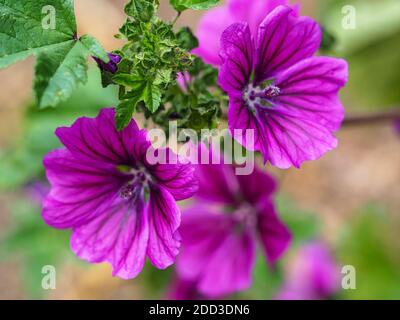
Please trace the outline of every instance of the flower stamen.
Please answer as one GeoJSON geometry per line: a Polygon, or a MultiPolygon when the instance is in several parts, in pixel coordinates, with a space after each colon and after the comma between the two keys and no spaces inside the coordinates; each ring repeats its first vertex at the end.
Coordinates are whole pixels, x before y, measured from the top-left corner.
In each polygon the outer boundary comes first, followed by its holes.
{"type": "Polygon", "coordinates": [[[281,91],[279,87],[272,84],[265,87],[259,86],[255,86],[250,83],[243,93],[243,99],[246,104],[253,113],[256,113],[256,107],[260,107],[271,108],[272,106],[271,100],[281,94],[281,91]]]}
{"type": "Polygon", "coordinates": [[[136,169],[132,168],[126,173],[132,176],[132,179],[120,189],[120,193],[119,194],[122,199],[128,200],[133,198],[138,192],[138,190],[140,190],[149,186],[149,184],[152,180],[152,179],[151,175],[147,172],[146,172],[144,168],[136,169]]]}

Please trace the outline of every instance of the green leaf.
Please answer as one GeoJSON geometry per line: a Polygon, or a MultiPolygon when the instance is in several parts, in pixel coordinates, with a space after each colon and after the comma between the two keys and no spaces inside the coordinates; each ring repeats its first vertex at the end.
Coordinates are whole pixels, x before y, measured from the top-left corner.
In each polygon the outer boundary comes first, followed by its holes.
{"type": "Polygon", "coordinates": [[[143,76],[142,76],[137,73],[130,74],[124,73],[119,73],[121,74],[117,74],[113,77],[113,81],[117,84],[124,86],[129,87],[136,91],[144,89],[146,81],[143,76]]]}
{"type": "Polygon", "coordinates": [[[51,7],[48,0],[38,0],[34,1],[26,0],[0,0],[0,68],[6,67],[31,55],[36,54],[44,49],[52,50],[60,44],[66,42],[73,40],[76,33],[76,24],[73,6],[73,0],[57,0],[51,1],[51,7]],[[55,29],[43,27],[43,23],[48,27],[47,20],[54,13],[55,29]],[[53,11],[46,11],[48,9],[53,11]]]}
{"type": "Polygon", "coordinates": [[[113,77],[113,81],[119,85],[129,87],[133,89],[126,96],[132,99],[136,100],[136,102],[143,101],[148,109],[152,112],[155,112],[158,108],[161,102],[161,98],[162,94],[159,85],[165,75],[163,72],[159,73],[153,81],[145,78],[141,75],[137,73],[129,74],[117,74],[113,77]]]}
{"type": "Polygon", "coordinates": [[[187,9],[200,10],[205,10],[215,6],[219,4],[219,0],[170,0],[171,5],[178,11],[181,12],[187,9]]]}
{"type": "Polygon", "coordinates": [[[120,131],[126,127],[130,122],[132,120],[132,116],[136,108],[136,106],[140,98],[139,95],[138,97],[123,101],[116,107],[115,121],[117,130],[120,131]]]}
{"type": "Polygon", "coordinates": [[[115,83],[112,80],[112,76],[113,78],[114,74],[105,70],[101,70],[101,79],[102,87],[105,88],[113,84],[115,83]]]}
{"type": "Polygon", "coordinates": [[[130,16],[140,21],[145,22],[149,22],[153,16],[156,8],[156,3],[152,0],[131,0],[125,7],[125,13],[130,16]]]}
{"type": "Polygon", "coordinates": [[[156,85],[150,82],[148,82],[144,90],[143,95],[143,100],[146,106],[151,112],[155,112],[159,107],[161,103],[161,98],[162,94],[160,88],[156,85]]]}
{"type": "Polygon", "coordinates": [[[70,41],[59,45],[52,50],[46,50],[40,53],[37,58],[36,71],[34,86],[38,102],[40,108],[54,106],[68,98],[79,83],[85,84],[87,80],[87,64],[86,60],[89,53],[86,49],[80,42],[70,41]]]}
{"type": "Polygon", "coordinates": [[[117,106],[115,118],[117,131],[120,131],[128,125],[131,120],[134,113],[139,102],[143,102],[146,107],[149,111],[153,113],[158,109],[161,103],[161,96],[162,94],[160,88],[150,82],[142,83],[143,87],[138,90],[129,92],[125,95],[128,99],[123,101],[117,106]]]}
{"type": "Polygon", "coordinates": [[[68,98],[78,85],[87,81],[87,64],[86,60],[89,53],[107,62],[109,61],[107,54],[96,39],[88,35],[83,36],[78,43],[76,36],[76,24],[73,0],[55,0],[50,2],[46,0],[18,0],[0,0],[0,68],[6,67],[31,55],[37,56],[36,73],[34,87],[38,103],[40,108],[54,106],[68,98]]]}
{"type": "MultiPolygon", "coordinates": [[[[117,120],[119,127],[127,124],[133,109],[137,112],[143,112],[146,118],[151,120],[156,124],[164,126],[171,119],[179,119],[179,126],[188,123],[192,126],[198,128],[204,124],[211,128],[215,126],[217,117],[220,113],[219,99],[207,99],[199,100],[200,93],[209,90],[221,95],[216,85],[217,70],[207,66],[203,63],[199,67],[195,78],[189,70],[195,62],[195,56],[189,52],[198,45],[198,41],[189,28],[182,28],[175,32],[173,24],[162,21],[149,9],[153,15],[149,21],[144,22],[140,15],[139,7],[145,8],[151,2],[157,9],[158,1],[140,1],[128,2],[125,10],[129,16],[124,24],[120,29],[121,34],[129,41],[117,52],[122,58],[117,72],[111,80],[119,86],[119,97],[122,102],[117,120]],[[188,71],[190,75],[190,87],[186,91],[179,88],[176,83],[176,75],[188,71]],[[124,102],[134,99],[134,104],[124,102]],[[210,79],[215,80],[210,85],[210,79]]],[[[181,1],[173,1],[178,6],[187,6],[187,8],[206,8],[218,3],[218,1],[181,1]]]]}
{"type": "Polygon", "coordinates": [[[123,100],[117,108],[116,116],[115,117],[117,129],[121,130],[128,125],[130,121],[138,103],[142,101],[150,112],[154,112],[158,109],[161,103],[161,98],[162,94],[159,83],[163,77],[163,72],[152,81],[137,73],[130,74],[120,73],[113,76],[113,81],[123,87],[120,88],[128,87],[133,89],[127,93],[123,90],[119,97],[123,100]]]}
{"type": "Polygon", "coordinates": [[[84,35],[79,39],[81,43],[85,46],[90,53],[92,55],[102,60],[103,62],[107,63],[111,60],[110,59],[107,54],[107,53],[99,42],[93,37],[89,35],[84,35]]]}
{"type": "Polygon", "coordinates": [[[171,80],[171,69],[160,69],[162,70],[158,70],[154,80],[154,84],[157,85],[161,85],[164,83],[169,83],[171,80]]]}
{"type": "Polygon", "coordinates": [[[182,48],[183,48],[189,51],[199,46],[198,40],[193,33],[190,28],[186,27],[182,27],[177,33],[177,38],[182,48]]]}

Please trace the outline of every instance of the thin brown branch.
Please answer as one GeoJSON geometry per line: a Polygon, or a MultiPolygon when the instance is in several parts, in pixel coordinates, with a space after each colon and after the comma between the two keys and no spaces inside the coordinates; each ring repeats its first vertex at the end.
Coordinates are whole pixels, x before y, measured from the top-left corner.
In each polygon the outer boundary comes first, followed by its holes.
{"type": "Polygon", "coordinates": [[[356,115],[352,115],[346,116],[345,120],[343,122],[343,126],[356,125],[361,125],[379,123],[400,120],[400,107],[395,109],[379,112],[362,114],[356,115]]]}

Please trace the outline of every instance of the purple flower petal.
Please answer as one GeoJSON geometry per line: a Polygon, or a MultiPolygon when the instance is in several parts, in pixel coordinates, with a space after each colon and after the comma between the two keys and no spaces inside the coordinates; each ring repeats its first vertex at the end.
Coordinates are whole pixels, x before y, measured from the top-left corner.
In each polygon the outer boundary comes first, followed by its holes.
{"type": "Polygon", "coordinates": [[[178,230],[181,220],[181,213],[172,196],[168,191],[161,187],[158,187],[150,191],[148,208],[149,226],[150,230],[149,235],[149,239],[147,253],[152,264],[160,269],[164,269],[173,264],[179,251],[181,240],[178,230]]]}
{"type": "Polygon", "coordinates": [[[252,174],[248,175],[238,175],[237,178],[241,187],[241,192],[244,198],[247,202],[255,204],[266,199],[271,198],[277,187],[277,184],[273,177],[272,177],[264,171],[255,166],[252,174]]]}
{"type": "Polygon", "coordinates": [[[177,269],[178,273],[183,279],[194,280],[200,277],[201,273],[206,270],[206,266],[209,258],[218,243],[229,234],[232,226],[232,221],[225,216],[218,213],[217,208],[197,202],[196,205],[183,211],[183,219],[180,231],[182,238],[182,249],[177,262],[177,269]]]}
{"type": "Polygon", "coordinates": [[[327,127],[314,121],[305,116],[298,115],[294,115],[282,108],[271,112],[260,112],[258,117],[260,129],[263,133],[260,147],[265,162],[269,160],[273,166],[284,169],[294,166],[299,168],[304,161],[318,159],[327,152],[337,147],[337,139],[327,127]]]}
{"type": "MultiPolygon", "coordinates": [[[[328,298],[340,289],[340,283],[341,277],[340,268],[328,247],[327,247],[322,244],[315,243],[303,248],[303,252],[300,252],[304,259],[309,261],[310,269],[310,277],[305,277],[312,282],[311,286],[315,294],[320,297],[328,298]]],[[[300,280],[298,276],[296,280],[300,280]]]]}
{"type": "Polygon", "coordinates": [[[115,73],[118,71],[118,65],[121,61],[122,60],[121,56],[111,53],[109,53],[107,54],[110,60],[108,63],[106,63],[100,59],[96,57],[93,57],[96,62],[101,70],[109,72],[114,74],[115,73]]]}
{"type": "Polygon", "coordinates": [[[251,282],[251,274],[255,260],[255,240],[251,232],[234,233],[235,221],[228,215],[221,214],[215,212],[215,208],[210,206],[198,205],[190,209],[184,211],[181,230],[183,245],[182,251],[177,262],[177,269],[180,276],[184,279],[197,281],[199,292],[210,297],[217,297],[248,288],[251,282]]]}
{"type": "Polygon", "coordinates": [[[254,0],[250,1],[246,0],[229,0],[228,3],[229,11],[233,14],[235,18],[235,22],[245,22],[249,23],[250,29],[253,34],[256,34],[259,26],[267,15],[271,12],[277,7],[281,5],[287,5],[289,1],[285,0],[254,0]]]}
{"type": "Polygon", "coordinates": [[[195,175],[195,167],[189,163],[186,163],[176,155],[175,155],[171,149],[167,148],[163,149],[159,149],[154,153],[157,155],[159,151],[166,155],[166,163],[164,164],[159,163],[154,165],[148,165],[148,169],[157,180],[157,184],[164,188],[173,196],[176,201],[183,200],[191,197],[198,191],[198,180],[195,175]],[[169,155],[176,157],[177,163],[173,163],[170,159],[169,155]]]}
{"type": "Polygon", "coordinates": [[[190,76],[189,72],[185,71],[183,72],[179,72],[177,75],[176,81],[178,85],[183,92],[187,93],[187,83],[190,83],[190,76]]]}
{"type": "MultiPolygon", "coordinates": [[[[235,23],[225,30],[221,38],[221,57],[223,61],[219,74],[219,84],[229,97],[228,125],[231,133],[237,141],[248,149],[262,152],[265,162],[269,161],[278,168],[299,167],[303,161],[319,159],[325,152],[337,147],[337,141],[333,134],[340,126],[345,112],[338,97],[338,92],[347,82],[347,64],[343,60],[323,57],[310,58],[318,50],[321,40],[321,31],[317,23],[306,17],[299,17],[296,10],[286,6],[279,6],[267,16],[260,25],[255,50],[249,26],[243,23],[235,23]]],[[[235,7],[244,9],[245,2],[237,0],[235,7]]]]}
{"type": "Polygon", "coordinates": [[[394,126],[395,130],[399,135],[400,133],[400,119],[399,119],[395,121],[394,126]]]}
{"type": "MultiPolygon", "coordinates": [[[[97,118],[88,118],[84,117],[80,118],[70,127],[64,127],[56,130],[56,134],[64,145],[74,154],[74,156],[83,160],[94,160],[117,164],[131,164],[135,160],[133,152],[136,148],[137,142],[143,144],[143,136],[137,137],[139,135],[143,135],[143,131],[140,131],[134,120],[120,133],[116,130],[114,117],[115,113],[114,109],[102,109],[97,118]]],[[[150,146],[150,142],[147,142],[147,146],[150,146]]]]}
{"type": "Polygon", "coordinates": [[[221,64],[221,59],[218,54],[220,50],[220,38],[223,32],[228,26],[237,21],[225,7],[219,7],[210,10],[204,15],[200,21],[196,34],[198,38],[199,42],[199,47],[193,50],[194,54],[202,58],[205,62],[216,66],[221,64]]]}
{"type": "Polygon", "coordinates": [[[281,257],[288,248],[291,242],[291,234],[287,227],[281,222],[275,210],[274,206],[270,200],[267,198],[258,204],[258,230],[268,262],[272,267],[277,259],[281,257]]]}
{"type": "Polygon", "coordinates": [[[138,275],[144,266],[149,236],[148,218],[144,209],[144,205],[143,201],[139,201],[135,206],[130,205],[125,201],[121,201],[121,199],[116,199],[107,211],[97,217],[86,224],[74,229],[71,238],[71,247],[74,253],[83,259],[93,263],[108,261],[113,267],[113,275],[125,279],[129,279],[138,275]]]}
{"type": "Polygon", "coordinates": [[[220,49],[220,39],[224,30],[234,23],[239,22],[247,22],[249,25],[252,33],[256,34],[259,25],[268,14],[277,6],[287,4],[287,0],[254,0],[250,1],[246,0],[226,0],[226,5],[209,10],[202,16],[196,34],[199,40],[199,47],[193,50],[193,53],[201,57],[205,62],[217,66],[222,63],[219,53],[220,49]]]}
{"type": "Polygon", "coordinates": [[[256,49],[255,74],[255,83],[259,83],[265,80],[270,79],[278,72],[287,68],[300,61],[313,55],[318,49],[321,43],[322,35],[320,28],[317,23],[310,18],[306,17],[298,17],[296,13],[292,8],[285,6],[279,6],[267,16],[260,26],[257,40],[256,49]]]}
{"type": "Polygon", "coordinates": [[[217,297],[245,290],[251,286],[252,278],[252,273],[255,262],[256,254],[256,242],[252,233],[248,232],[241,234],[236,234],[232,232],[222,241],[214,252],[207,265],[207,270],[199,282],[198,289],[201,293],[211,297],[217,297]]]}
{"type": "Polygon", "coordinates": [[[208,201],[227,204],[233,204],[236,202],[235,195],[238,190],[238,186],[233,167],[228,165],[220,164],[206,165],[208,164],[197,165],[196,176],[199,182],[199,189],[195,196],[208,201]]]}
{"type": "Polygon", "coordinates": [[[195,166],[196,170],[196,177],[199,182],[199,189],[195,196],[199,199],[228,205],[234,205],[237,201],[236,196],[239,191],[239,186],[234,172],[234,168],[232,165],[226,164],[222,154],[216,150],[209,148],[203,143],[197,147],[198,154],[197,165],[195,166]]]}
{"type": "Polygon", "coordinates": [[[41,205],[48,194],[50,190],[50,188],[49,184],[40,180],[37,180],[27,185],[26,189],[26,193],[33,203],[37,205],[41,205]]]}
{"type": "Polygon", "coordinates": [[[120,62],[121,62],[122,59],[120,55],[111,53],[108,53],[108,55],[110,59],[113,63],[118,64],[120,62]]]}
{"type": "Polygon", "coordinates": [[[173,300],[197,300],[202,298],[200,294],[198,293],[197,288],[197,284],[195,281],[185,280],[181,279],[180,277],[176,277],[173,281],[169,291],[168,296],[167,298],[173,300]]]}
{"type": "Polygon", "coordinates": [[[281,90],[281,94],[275,98],[276,104],[282,106],[294,116],[298,115],[305,116],[323,125],[329,129],[335,131],[339,128],[344,117],[344,109],[338,97],[339,90],[346,84],[348,76],[347,62],[341,59],[325,57],[313,57],[300,62],[277,75],[276,84],[281,90]]]}
{"type": "Polygon", "coordinates": [[[222,35],[221,40],[221,49],[220,54],[223,61],[219,74],[219,84],[229,95],[231,97],[233,96],[239,98],[242,96],[242,92],[249,80],[252,72],[253,62],[253,43],[248,25],[243,23],[235,23],[226,29],[222,35]]]}
{"type": "Polygon", "coordinates": [[[314,242],[302,246],[294,255],[290,262],[284,286],[277,296],[278,299],[294,299],[298,300],[319,299],[328,299],[340,289],[340,280],[341,276],[339,267],[328,247],[322,243],[314,242]]]}
{"type": "Polygon", "coordinates": [[[263,139],[263,132],[262,127],[259,126],[257,119],[254,115],[249,109],[243,102],[242,97],[236,98],[238,97],[230,96],[229,102],[228,117],[228,124],[229,130],[231,134],[239,144],[244,145],[248,151],[260,150],[260,140],[263,139]],[[251,137],[252,141],[248,141],[247,131],[252,133],[251,137]],[[237,131],[235,136],[235,130],[237,131]]]}
{"type": "Polygon", "coordinates": [[[111,109],[104,109],[95,119],[83,118],[79,119],[69,128],[60,128],[57,133],[66,148],[50,152],[44,160],[47,177],[51,184],[51,190],[44,203],[43,218],[49,224],[58,228],[73,228],[73,233],[71,241],[73,251],[82,258],[92,262],[108,261],[113,267],[113,274],[126,279],[134,277],[141,271],[147,254],[155,267],[164,268],[173,263],[181,242],[177,230],[180,223],[180,212],[174,200],[190,197],[197,189],[197,182],[194,176],[194,168],[190,165],[178,164],[150,166],[147,160],[147,152],[151,146],[145,130],[139,130],[133,119],[127,128],[120,132],[116,131],[114,119],[115,111],[111,109]]]}
{"type": "Polygon", "coordinates": [[[84,162],[74,157],[71,152],[65,149],[60,149],[51,152],[45,157],[44,162],[47,177],[52,186],[50,192],[45,200],[42,215],[44,220],[50,225],[57,228],[68,228],[78,226],[87,222],[94,217],[101,214],[106,210],[108,210],[113,200],[112,195],[118,194],[119,189],[126,183],[126,177],[120,174],[112,165],[91,161],[84,162]]]}
{"type": "MultiPolygon", "coordinates": [[[[285,226],[279,221],[272,204],[272,196],[276,187],[274,179],[257,168],[248,176],[234,176],[235,165],[223,164],[202,164],[196,166],[196,171],[200,181],[199,193],[204,193],[200,196],[196,195],[197,203],[183,212],[183,219],[181,228],[182,242],[182,250],[177,262],[177,270],[180,278],[195,283],[200,293],[211,298],[219,297],[248,288],[251,282],[251,276],[255,261],[255,254],[256,238],[260,236],[266,251],[267,259],[272,265],[283,253],[289,244],[290,236],[285,226]],[[216,183],[217,187],[213,189],[212,182],[216,183]]],[[[201,143],[199,149],[200,153],[199,158],[208,160],[212,159],[223,160],[201,143]]]]}
{"type": "Polygon", "coordinates": [[[340,88],[344,86],[347,81],[347,63],[343,60],[324,57],[315,57],[301,61],[292,67],[277,75],[275,84],[282,89],[279,96],[274,98],[272,108],[257,107],[257,125],[258,139],[257,149],[263,153],[265,161],[269,160],[274,165],[280,168],[287,168],[293,166],[299,167],[305,160],[314,160],[320,158],[323,154],[337,146],[337,141],[333,134],[340,126],[344,116],[344,110],[337,95],[340,88]]]}

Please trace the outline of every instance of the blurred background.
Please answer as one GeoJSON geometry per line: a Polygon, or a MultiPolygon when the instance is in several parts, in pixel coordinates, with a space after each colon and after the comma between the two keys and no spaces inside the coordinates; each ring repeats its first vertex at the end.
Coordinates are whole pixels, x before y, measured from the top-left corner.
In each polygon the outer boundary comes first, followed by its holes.
{"type": "MultiPolygon", "coordinates": [[[[276,270],[270,271],[261,257],[257,263],[253,288],[233,297],[239,299],[272,299],[280,295],[291,277],[313,277],[308,270],[319,266],[308,249],[316,244],[328,252],[332,264],[339,266],[352,265],[356,270],[356,290],[334,289],[328,298],[351,299],[400,299],[400,241],[397,233],[400,227],[400,130],[396,131],[395,122],[386,121],[377,123],[346,125],[338,133],[339,147],[319,160],[307,163],[300,170],[292,169],[284,171],[270,169],[280,183],[278,202],[279,212],[290,227],[294,236],[294,244],[276,270]]],[[[0,72],[0,299],[42,298],[47,299],[142,299],[167,298],[174,276],[173,270],[159,271],[148,265],[138,278],[128,281],[111,277],[111,269],[107,264],[90,265],[73,256],[69,249],[69,232],[52,229],[43,223],[40,216],[40,203],[47,187],[41,162],[44,154],[59,145],[53,133],[56,127],[70,124],[80,115],[95,115],[100,108],[115,105],[118,95],[113,88],[101,89],[100,74],[93,63],[88,84],[79,88],[69,100],[55,109],[37,111],[32,92],[34,59],[31,58],[0,72]],[[43,290],[41,286],[43,265],[54,265],[57,269],[57,290],[43,290]]],[[[345,58],[350,64],[350,83],[341,94],[348,116],[363,113],[383,112],[400,106],[400,1],[396,0],[304,0],[291,2],[301,4],[301,14],[312,16],[323,26],[327,33],[324,53],[345,58]],[[346,29],[342,27],[344,5],[352,5],[356,11],[356,29],[346,29]]],[[[122,0],[74,0],[79,34],[89,33],[98,38],[109,52],[123,43],[113,37],[124,20],[122,0]]],[[[195,28],[203,12],[186,11],[178,21],[177,26],[187,25],[195,28]]],[[[167,0],[161,0],[160,16],[171,21],[176,14],[169,7],[167,0]]]]}

